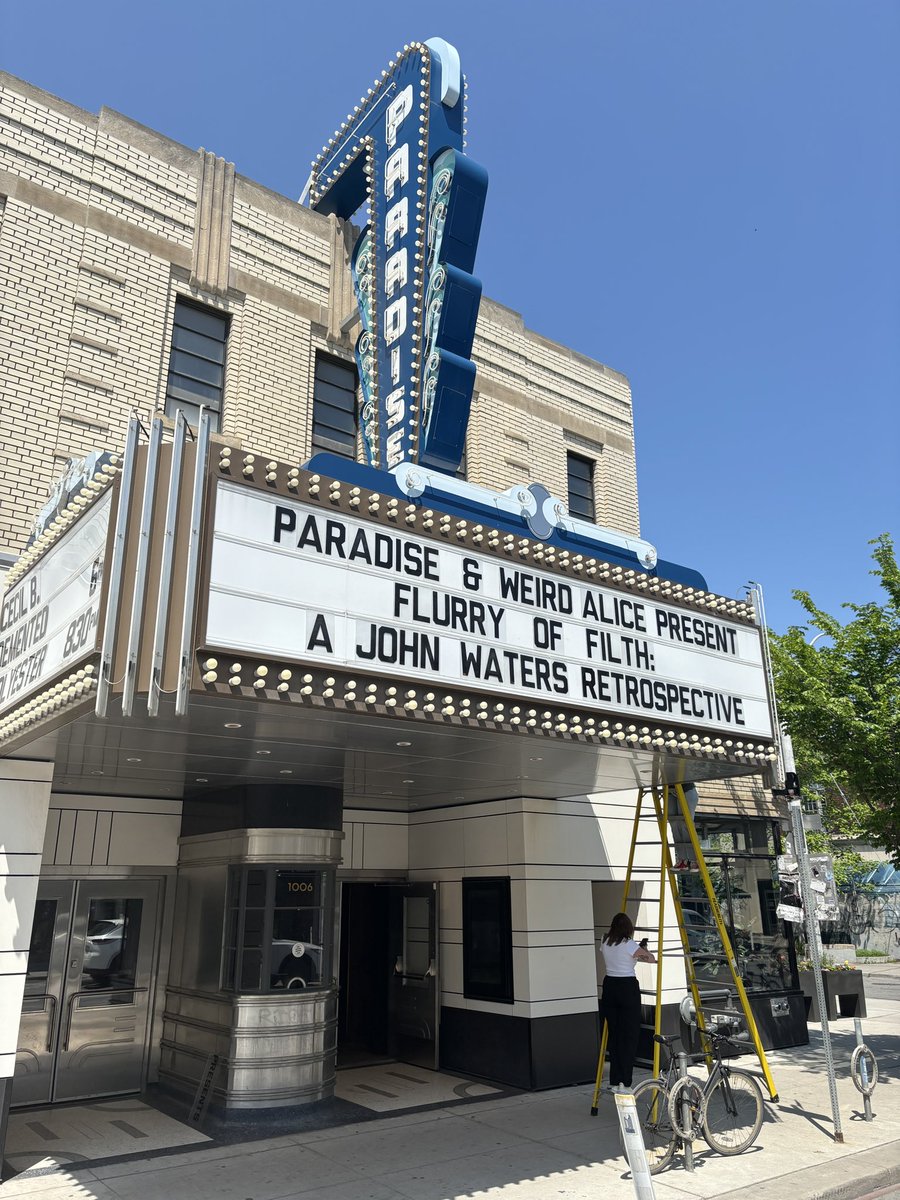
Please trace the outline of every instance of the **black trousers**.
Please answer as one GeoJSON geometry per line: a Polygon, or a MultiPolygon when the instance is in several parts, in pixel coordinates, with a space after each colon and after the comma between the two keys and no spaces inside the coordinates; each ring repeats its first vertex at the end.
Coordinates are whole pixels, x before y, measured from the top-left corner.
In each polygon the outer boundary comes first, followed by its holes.
{"type": "Polygon", "coordinates": [[[608,1050],[610,1062],[610,1086],[620,1084],[628,1087],[632,1085],[633,1070],[637,1052],[641,1020],[641,999],[637,977],[620,977],[606,976],[603,986],[602,1010],[608,1029],[608,1050]]]}

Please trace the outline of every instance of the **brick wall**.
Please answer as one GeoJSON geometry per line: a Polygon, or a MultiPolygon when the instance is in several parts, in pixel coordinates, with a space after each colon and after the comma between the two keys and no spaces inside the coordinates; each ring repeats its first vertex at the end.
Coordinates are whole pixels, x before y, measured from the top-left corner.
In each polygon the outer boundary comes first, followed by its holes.
{"type": "MultiPolygon", "coordinates": [[[[230,316],[222,427],[225,434],[264,454],[300,463],[309,455],[314,351],[351,358],[351,341],[339,331],[348,303],[345,235],[338,225],[239,175],[200,219],[204,153],[182,146],[109,109],[91,114],[0,72],[0,305],[7,318],[0,326],[0,553],[19,551],[34,518],[69,457],[121,445],[129,413],[136,409],[145,419],[163,406],[175,301],[181,294],[230,316]],[[212,223],[227,237],[225,257],[197,252],[212,223]]],[[[479,320],[474,353],[478,374],[468,444],[469,479],[498,489],[537,479],[566,499],[566,453],[569,448],[594,460],[597,521],[629,533],[639,533],[630,390],[624,376],[527,329],[520,315],[485,299],[479,320]]]]}

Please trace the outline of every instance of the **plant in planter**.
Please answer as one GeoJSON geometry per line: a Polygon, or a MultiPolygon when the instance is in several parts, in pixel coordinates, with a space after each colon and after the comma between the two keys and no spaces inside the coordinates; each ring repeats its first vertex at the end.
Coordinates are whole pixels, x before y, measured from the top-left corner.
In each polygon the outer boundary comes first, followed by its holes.
{"type": "MultiPolygon", "coordinates": [[[[836,963],[827,955],[823,955],[820,972],[824,990],[828,1019],[833,1020],[840,1016],[867,1016],[862,972],[847,961],[836,963]]],[[[819,1021],[821,1017],[819,1011],[812,964],[809,959],[799,959],[798,967],[800,985],[807,1002],[807,1015],[810,1020],[819,1021]]]]}

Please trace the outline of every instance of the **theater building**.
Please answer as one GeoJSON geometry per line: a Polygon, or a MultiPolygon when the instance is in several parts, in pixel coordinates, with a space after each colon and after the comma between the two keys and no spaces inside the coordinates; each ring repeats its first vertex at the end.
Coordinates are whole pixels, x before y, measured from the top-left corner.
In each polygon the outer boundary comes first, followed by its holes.
{"type": "MultiPolygon", "coordinates": [[[[208,150],[193,151],[107,108],[94,116],[8,75],[0,75],[0,299],[4,312],[0,548],[7,573],[0,631],[0,1080],[7,1107],[136,1092],[154,1083],[189,1098],[212,1067],[213,1102],[223,1111],[309,1103],[332,1095],[337,1067],[389,1058],[533,1089],[592,1079],[598,1042],[596,942],[619,903],[637,787],[696,780],[708,836],[746,859],[753,953],[771,967],[758,991],[797,999],[792,963],[767,901],[777,815],[745,781],[771,767],[776,752],[759,628],[751,604],[711,594],[697,571],[671,563],[640,535],[630,386],[624,375],[531,331],[517,312],[479,296],[463,234],[476,241],[480,176],[461,153],[452,47],[409,47],[390,68],[386,129],[338,131],[333,143],[359,135],[337,168],[321,163],[306,205],[272,193],[208,150]],[[386,185],[388,236],[412,239],[409,262],[360,246],[341,191],[354,170],[386,185]],[[439,167],[451,176],[441,251],[420,270],[418,218],[394,214],[407,180],[437,186],[439,167]],[[415,113],[427,115],[435,156],[418,175],[398,153],[415,113]],[[433,301],[439,279],[445,314],[405,342],[433,301]]],[[[676,930],[667,935],[664,1002],[674,1009],[685,989],[676,930]]]]}

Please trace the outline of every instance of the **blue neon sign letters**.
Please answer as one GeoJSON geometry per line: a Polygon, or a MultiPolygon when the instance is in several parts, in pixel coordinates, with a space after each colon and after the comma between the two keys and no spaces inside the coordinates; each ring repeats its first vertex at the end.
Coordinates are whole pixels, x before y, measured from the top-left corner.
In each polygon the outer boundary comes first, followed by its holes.
{"type": "Polygon", "coordinates": [[[368,201],[369,223],[355,246],[350,266],[363,329],[355,348],[363,398],[361,427],[368,463],[388,470],[407,460],[450,473],[457,470],[463,451],[476,368],[470,358],[482,288],[472,273],[487,187],[487,173],[464,155],[464,86],[455,49],[438,38],[405,47],[316,159],[310,182],[310,203],[319,211],[349,219],[368,201]]]}

